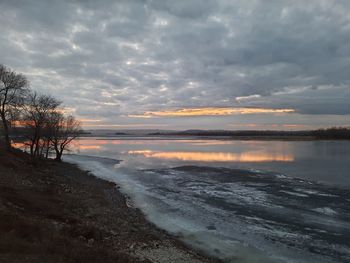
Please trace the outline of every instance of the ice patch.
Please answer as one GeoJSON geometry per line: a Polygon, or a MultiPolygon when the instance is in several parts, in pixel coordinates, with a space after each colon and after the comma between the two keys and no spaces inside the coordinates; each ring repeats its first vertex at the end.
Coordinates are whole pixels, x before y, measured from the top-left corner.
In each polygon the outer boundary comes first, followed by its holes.
{"type": "Polygon", "coordinates": [[[278,191],[281,192],[282,192],[290,195],[302,197],[310,197],[308,195],[296,192],[294,192],[283,190],[278,191]]]}
{"type": "Polygon", "coordinates": [[[323,193],[319,191],[312,189],[297,188],[293,189],[298,192],[307,194],[309,195],[313,195],[327,197],[337,197],[337,195],[325,193],[323,193]]]}
{"type": "Polygon", "coordinates": [[[310,194],[315,195],[317,195],[321,194],[317,191],[308,189],[295,188],[294,190],[298,192],[304,193],[310,195],[310,194]]]}
{"type": "Polygon", "coordinates": [[[317,194],[320,196],[329,197],[339,197],[337,195],[322,193],[317,194]]]}
{"type": "Polygon", "coordinates": [[[276,176],[275,174],[276,178],[282,179],[289,178],[285,175],[281,174],[276,174],[276,176]]]}
{"type": "Polygon", "coordinates": [[[318,208],[312,209],[312,210],[323,214],[333,216],[331,215],[336,215],[337,213],[336,211],[328,207],[321,207],[323,208],[318,208]]]}

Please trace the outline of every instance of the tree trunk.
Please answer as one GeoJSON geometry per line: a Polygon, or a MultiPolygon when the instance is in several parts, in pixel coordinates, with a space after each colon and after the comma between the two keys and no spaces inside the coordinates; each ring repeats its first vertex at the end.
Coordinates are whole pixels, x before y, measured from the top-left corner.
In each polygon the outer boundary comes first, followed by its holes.
{"type": "Polygon", "coordinates": [[[62,153],[60,152],[56,152],[56,156],[55,161],[61,162],[62,161],[61,157],[62,159],[62,153]]]}
{"type": "Polygon", "coordinates": [[[11,149],[11,142],[9,136],[9,131],[8,124],[4,115],[5,114],[1,114],[1,118],[2,120],[4,133],[5,139],[6,149],[9,150],[11,149]]]}
{"type": "Polygon", "coordinates": [[[49,139],[47,142],[46,149],[45,158],[48,159],[50,146],[49,139]]]}
{"type": "Polygon", "coordinates": [[[31,141],[30,146],[30,154],[33,158],[34,156],[34,143],[35,142],[31,141]]]}
{"type": "Polygon", "coordinates": [[[56,154],[55,161],[61,162],[62,155],[62,151],[60,151],[58,147],[56,146],[58,145],[54,145],[55,152],[56,154]]]}

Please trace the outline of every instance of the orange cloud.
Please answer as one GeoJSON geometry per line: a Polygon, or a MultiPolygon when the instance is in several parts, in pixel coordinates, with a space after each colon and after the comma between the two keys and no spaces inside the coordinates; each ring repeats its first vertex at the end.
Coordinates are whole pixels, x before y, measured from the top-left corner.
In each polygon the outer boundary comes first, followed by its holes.
{"type": "Polygon", "coordinates": [[[151,117],[153,116],[149,115],[136,114],[132,115],[128,115],[128,117],[137,118],[153,118],[151,117]]]}
{"type": "Polygon", "coordinates": [[[148,111],[142,114],[136,115],[129,115],[129,117],[140,118],[164,117],[179,117],[200,116],[225,116],[230,115],[251,114],[255,114],[278,113],[290,113],[296,111],[293,109],[282,109],[260,108],[241,108],[219,107],[207,107],[205,108],[186,108],[173,110],[159,111],[148,111]]]}
{"type": "Polygon", "coordinates": [[[92,119],[84,118],[80,118],[79,121],[84,122],[90,122],[88,123],[93,122],[101,122],[101,120],[99,119],[92,119]]]}
{"type": "Polygon", "coordinates": [[[168,126],[168,124],[87,124],[82,126],[87,127],[91,127],[89,128],[98,127],[115,128],[140,128],[138,127],[142,128],[153,127],[168,126]]]}

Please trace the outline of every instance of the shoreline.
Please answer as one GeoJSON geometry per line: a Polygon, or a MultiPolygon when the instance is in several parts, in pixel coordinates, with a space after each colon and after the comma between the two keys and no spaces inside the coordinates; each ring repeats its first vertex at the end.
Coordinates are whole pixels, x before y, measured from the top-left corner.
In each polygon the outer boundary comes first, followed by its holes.
{"type": "Polygon", "coordinates": [[[119,187],[115,184],[98,178],[86,171],[81,170],[77,165],[63,162],[59,163],[48,160],[35,165],[28,164],[28,155],[15,150],[11,153],[0,152],[0,261],[11,262],[167,262],[221,262],[217,259],[211,258],[189,247],[180,240],[149,222],[141,211],[137,208],[129,207],[126,196],[118,190],[119,187]]]}
{"type": "Polygon", "coordinates": [[[145,139],[150,140],[197,140],[195,139],[202,140],[215,140],[238,141],[350,141],[350,139],[328,138],[316,138],[312,136],[206,136],[184,135],[172,136],[163,135],[155,136],[147,135],[143,136],[133,135],[127,135],[123,136],[117,135],[106,136],[92,135],[90,136],[84,135],[79,137],[84,139],[93,138],[99,138],[102,140],[110,140],[114,139],[123,140],[141,140],[145,139]]]}

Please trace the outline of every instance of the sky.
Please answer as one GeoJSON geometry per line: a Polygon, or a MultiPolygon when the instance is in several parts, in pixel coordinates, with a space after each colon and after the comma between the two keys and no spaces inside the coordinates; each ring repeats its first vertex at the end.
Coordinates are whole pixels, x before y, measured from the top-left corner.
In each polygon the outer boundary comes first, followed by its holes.
{"type": "Polygon", "coordinates": [[[249,0],[124,0],[0,0],[0,63],[26,75],[33,90],[55,96],[62,101],[68,112],[80,119],[85,129],[230,129],[234,130],[265,129],[301,130],[332,126],[350,126],[350,0],[249,0]]]}

